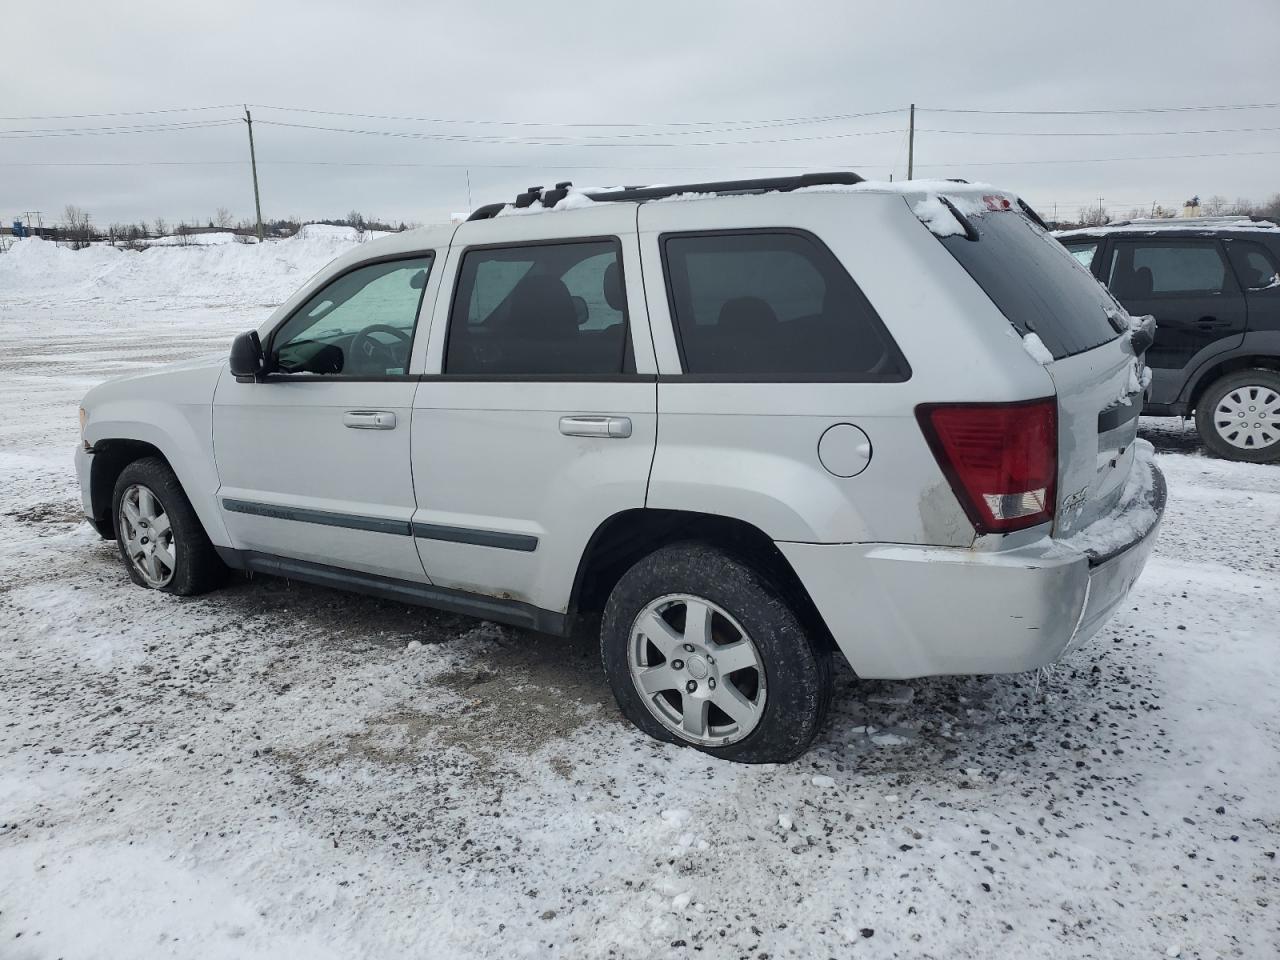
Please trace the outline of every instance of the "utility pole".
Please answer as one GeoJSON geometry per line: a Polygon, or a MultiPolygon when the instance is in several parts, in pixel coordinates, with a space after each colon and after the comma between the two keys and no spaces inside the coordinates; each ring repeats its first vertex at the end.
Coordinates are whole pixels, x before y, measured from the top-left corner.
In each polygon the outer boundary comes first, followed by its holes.
{"type": "Polygon", "coordinates": [[[257,238],[259,243],[263,242],[264,236],[261,212],[259,188],[256,167],[256,158],[253,139],[251,114],[246,104],[245,109],[245,120],[247,125],[251,159],[251,164],[255,201],[255,206],[257,230],[257,238]]]}
{"type": "Polygon", "coordinates": [[[909,121],[908,150],[907,175],[908,180],[913,180],[914,155],[915,115],[915,103],[910,104],[909,121]]]}
{"type": "Polygon", "coordinates": [[[1098,225],[1103,225],[1103,198],[1099,196],[1098,207],[1098,225]]]}

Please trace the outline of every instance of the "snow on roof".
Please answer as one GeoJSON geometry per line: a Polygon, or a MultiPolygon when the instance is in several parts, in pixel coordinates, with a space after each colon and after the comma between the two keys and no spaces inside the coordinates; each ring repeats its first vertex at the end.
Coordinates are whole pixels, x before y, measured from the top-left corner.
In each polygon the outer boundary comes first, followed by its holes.
{"type": "Polygon", "coordinates": [[[1054,236],[1060,238],[1095,236],[1112,233],[1145,233],[1150,234],[1173,231],[1191,231],[1205,234],[1224,230],[1269,232],[1279,228],[1274,222],[1240,217],[1215,217],[1140,219],[1120,221],[1102,226],[1086,227],[1054,232],[1054,236]]]}

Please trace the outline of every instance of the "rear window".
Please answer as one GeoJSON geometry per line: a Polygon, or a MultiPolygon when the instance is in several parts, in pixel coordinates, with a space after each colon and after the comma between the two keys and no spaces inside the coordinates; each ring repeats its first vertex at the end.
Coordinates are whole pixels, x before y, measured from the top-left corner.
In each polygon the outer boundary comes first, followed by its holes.
{"type": "Polygon", "coordinates": [[[1119,333],[1108,318],[1108,310],[1116,310],[1114,299],[1070,251],[1022,214],[1010,210],[968,216],[978,236],[973,241],[960,234],[939,239],[988,295],[1021,336],[1034,331],[1056,359],[1084,352],[1116,338],[1119,333]]]}

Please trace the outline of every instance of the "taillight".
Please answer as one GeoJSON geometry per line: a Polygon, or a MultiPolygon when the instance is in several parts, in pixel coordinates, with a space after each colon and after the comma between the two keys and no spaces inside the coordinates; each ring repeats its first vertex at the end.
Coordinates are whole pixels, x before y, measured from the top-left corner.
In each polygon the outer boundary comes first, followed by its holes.
{"type": "Polygon", "coordinates": [[[1050,521],[1054,515],[1057,468],[1057,405],[1054,397],[1014,403],[923,404],[917,407],[917,417],[934,454],[960,502],[979,533],[1006,533],[1050,521]]]}

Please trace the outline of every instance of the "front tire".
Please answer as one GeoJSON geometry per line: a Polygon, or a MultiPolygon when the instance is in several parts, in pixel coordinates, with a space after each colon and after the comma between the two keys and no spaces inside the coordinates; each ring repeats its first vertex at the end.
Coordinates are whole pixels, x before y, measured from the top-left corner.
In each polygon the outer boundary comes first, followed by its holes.
{"type": "Polygon", "coordinates": [[[222,585],[227,570],[217,555],[175,474],[165,461],[156,456],[128,463],[117,480],[113,492],[113,520],[119,549],[130,578],[140,586],[182,596],[196,595],[222,585]]]}
{"type": "Polygon", "coordinates": [[[635,725],[658,740],[690,746],[722,759],[750,763],[789,762],[805,752],[823,726],[832,691],[830,655],[825,645],[810,639],[796,614],[767,579],[741,561],[709,545],[688,543],[666,546],[641,559],[622,576],[609,597],[601,628],[601,651],[606,675],[622,713],[635,725]]]}
{"type": "Polygon", "coordinates": [[[1280,460],[1280,373],[1264,368],[1253,368],[1227,374],[1208,386],[1198,401],[1195,415],[1197,430],[1206,447],[1217,456],[1228,459],[1258,463],[1268,463],[1280,460]]]}

